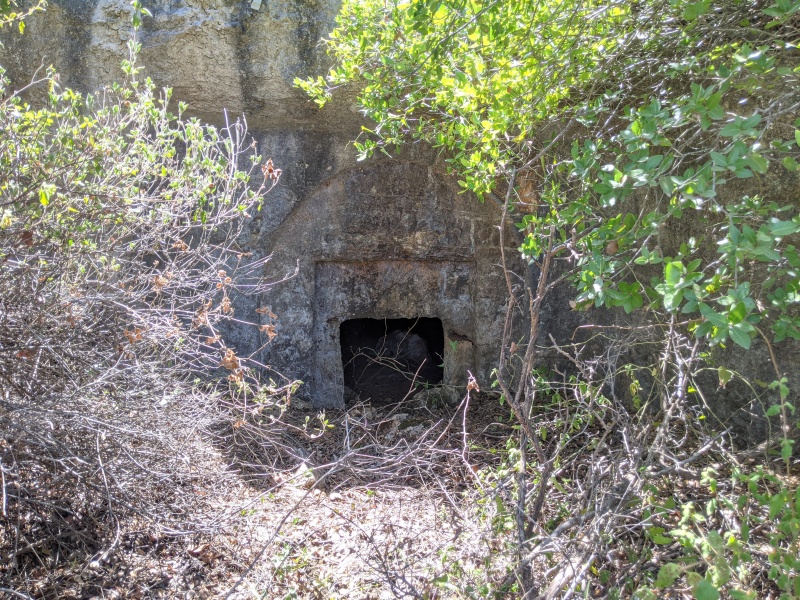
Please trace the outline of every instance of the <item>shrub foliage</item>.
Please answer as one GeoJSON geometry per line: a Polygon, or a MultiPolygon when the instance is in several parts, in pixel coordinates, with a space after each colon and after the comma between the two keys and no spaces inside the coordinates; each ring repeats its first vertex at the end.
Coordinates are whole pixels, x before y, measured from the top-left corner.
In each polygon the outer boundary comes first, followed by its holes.
{"type": "Polygon", "coordinates": [[[583,593],[653,597],[682,588],[698,598],[798,596],[796,462],[797,414],[778,344],[792,346],[800,337],[800,220],[796,190],[800,149],[798,27],[800,4],[795,0],[769,2],[696,0],[592,1],[347,0],[327,44],[334,64],[326,76],[295,82],[322,105],[342,86],[355,87],[362,110],[376,123],[356,142],[363,156],[421,140],[439,149],[464,189],[499,203],[524,237],[519,249],[535,277],[522,295],[508,278],[509,321],[519,306],[526,310],[532,327],[524,339],[504,339],[496,380],[521,429],[514,449],[516,504],[513,509],[520,557],[514,589],[551,598],[583,593]],[[767,399],[760,418],[776,417],[779,432],[766,445],[777,450],[782,474],[743,471],[721,433],[707,430],[702,421],[715,410],[708,401],[709,372],[717,372],[720,387],[745,376],[715,350],[726,345],[765,356],[775,374],[772,382],[748,382],[754,399],[767,399]],[[596,357],[591,344],[561,345],[542,336],[539,319],[546,296],[563,280],[573,284],[572,310],[620,309],[631,316],[622,327],[594,325],[606,344],[596,357]],[[654,496],[682,487],[680,475],[702,476],[684,467],[712,453],[731,469],[724,493],[714,468],[703,477],[713,488],[703,513],[684,495],[653,511],[654,496]],[[544,376],[534,368],[543,348],[567,363],[544,376]],[[770,551],[748,533],[754,519],[769,532],[770,551]],[[543,516],[553,509],[555,491],[564,492],[559,517],[543,525],[543,516]],[[601,425],[587,450],[574,449],[583,434],[601,425]],[[567,414],[554,433],[547,416],[552,408],[567,414]],[[548,575],[541,582],[529,569],[539,559],[548,575]],[[625,351],[636,349],[644,360],[626,365],[625,351]],[[661,567],[651,578],[647,564],[661,567]]]}
{"type": "MultiPolygon", "coordinates": [[[[220,420],[221,409],[208,394],[192,394],[192,379],[220,381],[240,394],[259,391],[255,366],[226,343],[218,328],[226,322],[261,328],[267,342],[274,334],[271,313],[264,308],[252,322],[235,312],[236,295],[263,293],[262,264],[238,245],[254,212],[260,210],[263,197],[276,183],[281,173],[259,155],[242,120],[217,129],[169,112],[169,89],[159,97],[151,81],[139,79],[135,63],[138,46],[133,39],[122,82],[87,95],[61,87],[56,73],[48,72],[17,92],[0,73],[0,465],[2,472],[1,579],[25,581],[76,557],[102,561],[119,543],[119,518],[123,512],[154,520],[170,532],[195,531],[206,527],[200,515],[176,507],[188,499],[179,493],[175,482],[191,482],[191,471],[209,457],[196,445],[195,432],[220,420]]],[[[8,21],[17,17],[8,2],[0,7],[8,21]]]]}

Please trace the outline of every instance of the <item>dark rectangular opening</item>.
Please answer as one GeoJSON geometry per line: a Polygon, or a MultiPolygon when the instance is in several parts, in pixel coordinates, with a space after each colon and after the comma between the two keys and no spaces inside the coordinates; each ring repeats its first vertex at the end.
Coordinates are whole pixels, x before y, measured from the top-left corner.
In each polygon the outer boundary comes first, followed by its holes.
{"type": "Polygon", "coordinates": [[[441,320],[437,318],[421,317],[393,319],[371,319],[367,318],[346,320],[340,324],[340,337],[344,376],[345,402],[352,402],[353,398],[381,403],[398,401],[413,394],[415,390],[426,386],[442,384],[443,375],[444,334],[441,320]]]}

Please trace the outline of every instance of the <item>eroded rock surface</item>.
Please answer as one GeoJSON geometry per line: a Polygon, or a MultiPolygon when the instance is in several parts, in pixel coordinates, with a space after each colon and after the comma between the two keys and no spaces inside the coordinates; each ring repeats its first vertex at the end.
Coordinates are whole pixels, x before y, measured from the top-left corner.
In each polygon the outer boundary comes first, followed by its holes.
{"type": "MultiPolygon", "coordinates": [[[[216,125],[224,123],[223,109],[234,115],[246,114],[251,127],[259,130],[281,128],[299,129],[303,127],[341,131],[355,125],[359,119],[344,99],[325,111],[318,111],[293,84],[293,79],[322,71],[326,59],[318,41],[332,28],[338,7],[337,0],[273,0],[264,3],[259,11],[250,10],[250,2],[223,0],[157,0],[144,3],[154,16],[145,18],[139,36],[142,47],[137,63],[159,87],[172,86],[175,98],[188,103],[190,113],[216,125]]],[[[40,66],[53,65],[61,75],[63,84],[89,91],[122,78],[121,62],[129,56],[128,42],[132,39],[131,10],[129,0],[55,0],[49,2],[47,10],[30,17],[25,35],[10,31],[4,32],[5,49],[0,49],[0,60],[17,86],[23,85],[40,66]]]]}

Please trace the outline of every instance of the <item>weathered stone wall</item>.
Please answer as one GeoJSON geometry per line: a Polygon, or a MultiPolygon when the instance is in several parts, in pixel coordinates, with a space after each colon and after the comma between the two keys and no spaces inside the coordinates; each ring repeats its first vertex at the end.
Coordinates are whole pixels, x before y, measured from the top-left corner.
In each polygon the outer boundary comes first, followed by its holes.
{"type": "MultiPolygon", "coordinates": [[[[272,281],[284,275],[287,268],[298,267],[298,275],[272,290],[267,300],[281,317],[277,338],[267,347],[270,364],[288,365],[292,376],[300,377],[312,364],[309,392],[320,404],[336,404],[343,395],[338,326],[346,319],[436,317],[442,320],[445,336],[445,364],[466,344],[473,345],[473,372],[485,382],[497,358],[505,309],[504,295],[505,285],[500,268],[498,216],[493,207],[456,192],[432,167],[413,162],[385,161],[354,168],[329,179],[307,197],[287,219],[266,246],[274,255],[267,269],[272,281]]],[[[465,384],[466,371],[445,373],[445,384],[465,384]]]]}
{"type": "MultiPolygon", "coordinates": [[[[223,108],[233,115],[246,114],[249,123],[256,130],[287,128],[298,130],[304,127],[337,132],[356,126],[358,119],[345,100],[319,112],[292,83],[294,79],[323,69],[324,53],[317,42],[332,26],[338,7],[337,0],[268,0],[258,12],[250,10],[250,1],[222,0],[153,0],[144,2],[154,16],[145,18],[138,38],[143,46],[137,62],[159,87],[172,86],[176,98],[188,103],[191,114],[211,123],[224,123],[223,108]]],[[[4,32],[5,49],[0,50],[0,61],[17,84],[23,83],[42,65],[53,65],[61,75],[62,84],[84,90],[95,89],[122,78],[121,61],[129,55],[127,45],[131,37],[131,9],[128,0],[55,0],[49,2],[46,12],[36,14],[28,20],[26,34],[21,36],[11,31],[4,32]]]]}
{"type": "MultiPolygon", "coordinates": [[[[342,365],[339,343],[339,326],[344,319],[439,317],[445,333],[445,384],[464,384],[468,368],[486,385],[497,358],[505,311],[505,285],[499,265],[499,210],[458,192],[433,156],[415,147],[400,159],[357,162],[351,143],[363,123],[346,92],[321,111],[292,85],[293,79],[322,71],[326,59],[317,41],[331,28],[339,4],[334,0],[266,0],[259,11],[250,10],[250,1],[214,0],[158,0],[144,3],[154,15],[143,22],[139,64],[158,85],[173,87],[173,99],[188,102],[188,113],[213,124],[224,124],[224,110],[232,117],[244,115],[263,155],[271,157],[284,172],[279,187],[268,196],[263,213],[253,220],[245,243],[257,258],[272,255],[264,276],[271,281],[283,280],[261,298],[240,300],[235,311],[245,319],[257,319],[256,307],[269,306],[278,317],[278,336],[271,342],[253,328],[226,332],[230,342],[241,356],[249,355],[286,377],[305,381],[302,392],[320,406],[339,406],[343,401],[342,365]]],[[[129,0],[51,0],[47,11],[30,19],[25,36],[7,36],[0,58],[16,86],[24,84],[39,64],[53,64],[61,74],[62,83],[88,92],[120,78],[131,32],[129,0]]]]}

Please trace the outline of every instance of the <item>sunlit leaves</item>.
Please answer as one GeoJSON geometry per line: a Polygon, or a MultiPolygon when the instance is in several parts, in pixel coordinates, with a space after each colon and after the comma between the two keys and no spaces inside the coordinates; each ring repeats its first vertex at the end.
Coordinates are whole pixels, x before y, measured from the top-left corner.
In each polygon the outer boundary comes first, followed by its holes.
{"type": "Polygon", "coordinates": [[[299,82],[320,103],[324,103],[334,87],[355,79],[366,81],[359,98],[365,112],[380,124],[371,143],[361,143],[364,154],[401,143],[409,134],[451,151],[450,161],[467,188],[481,195],[494,189],[497,176],[503,174],[524,153],[520,143],[535,137],[535,127],[563,102],[578,83],[591,81],[593,72],[616,42],[608,35],[615,24],[623,23],[629,9],[626,3],[600,8],[592,3],[535,3],[524,1],[496,3],[467,3],[418,0],[392,6],[374,1],[345,3],[330,45],[337,63],[325,80],[299,82]]]}
{"type": "Polygon", "coordinates": [[[686,316],[695,335],[748,348],[762,319],[772,328],[775,341],[799,336],[796,210],[784,201],[737,195],[730,183],[771,177],[776,164],[791,172],[800,169],[800,125],[780,106],[789,106],[800,79],[791,31],[778,28],[799,10],[797,0],[781,0],[765,8],[753,3],[723,4],[709,0],[678,0],[601,4],[583,0],[555,3],[412,0],[398,4],[355,0],[345,3],[329,47],[335,66],[326,77],[300,83],[322,104],[339,85],[358,83],[362,110],[376,122],[357,146],[364,156],[416,139],[440,148],[463,188],[483,196],[504,185],[519,169],[536,169],[541,177],[540,200],[550,210],[521,218],[519,228],[526,236],[519,250],[529,263],[541,259],[548,230],[557,231],[577,288],[576,308],[619,307],[629,313],[639,308],[686,316]],[[662,240],[664,230],[695,219],[705,223],[701,240],[662,240]],[[795,139],[775,139],[778,121],[783,122],[781,136],[795,139]]]}

